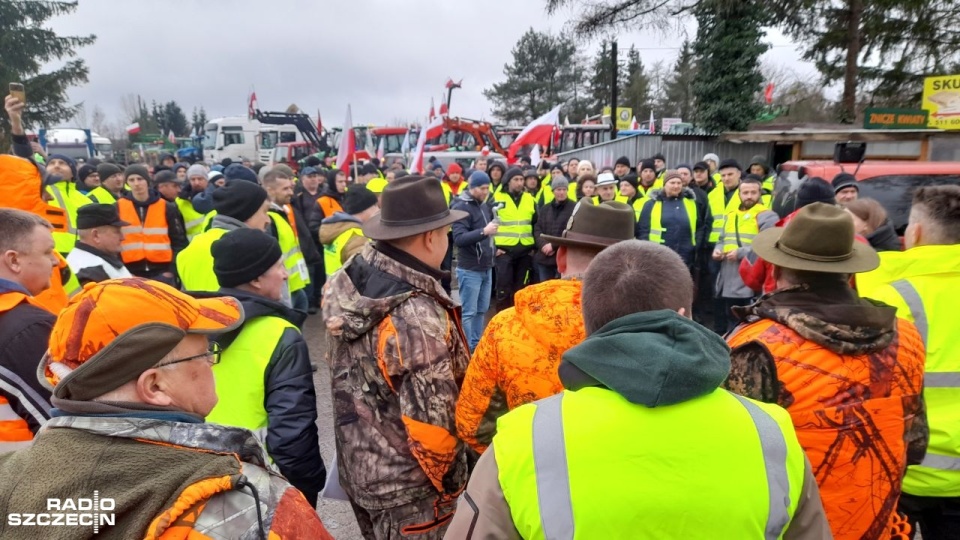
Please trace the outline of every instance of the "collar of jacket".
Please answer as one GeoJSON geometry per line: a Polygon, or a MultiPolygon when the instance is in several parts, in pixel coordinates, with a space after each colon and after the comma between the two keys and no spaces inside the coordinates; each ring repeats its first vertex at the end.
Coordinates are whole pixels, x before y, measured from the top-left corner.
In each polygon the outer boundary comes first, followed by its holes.
{"type": "Polygon", "coordinates": [[[51,396],[51,403],[55,408],[51,411],[52,416],[79,416],[106,417],[135,416],[145,418],[154,417],[158,418],[169,419],[175,416],[181,422],[201,423],[205,420],[200,416],[170,407],[155,406],[143,403],[131,402],[99,401],[83,401],[63,399],[51,396]]]}
{"type": "Polygon", "coordinates": [[[221,347],[226,348],[238,337],[247,322],[259,317],[270,316],[281,318],[300,328],[306,319],[307,313],[295,310],[275,301],[240,289],[230,288],[221,288],[214,296],[228,296],[236,298],[242,304],[244,315],[244,323],[232,331],[212,337],[221,347]]]}
{"type": "Polygon", "coordinates": [[[75,244],[75,249],[87,252],[102,259],[116,269],[120,269],[124,267],[124,263],[120,257],[112,255],[80,241],[75,244]]]}
{"type": "Polygon", "coordinates": [[[730,370],[729,348],[721,337],[672,310],[660,310],[632,314],[612,321],[563,354],[558,373],[565,388],[573,391],[590,386],[600,386],[616,392],[634,404],[652,407],[681,403],[712,392],[726,379],[730,370]]]}
{"type": "Polygon", "coordinates": [[[216,453],[235,454],[241,461],[263,467],[269,468],[264,450],[256,436],[246,429],[201,422],[190,422],[134,416],[128,413],[124,414],[90,416],[80,415],[64,415],[51,418],[41,430],[69,428],[85,431],[96,435],[168,444],[211,451],[216,453]]]}
{"type": "MultiPolygon", "coordinates": [[[[445,277],[448,273],[434,268],[421,261],[408,253],[384,241],[377,241],[374,245],[374,249],[381,254],[418,273],[424,274],[434,280],[438,281],[445,277]]],[[[410,284],[428,291],[433,287],[423,287],[419,284],[415,283],[410,284]]]]}
{"type": "Polygon", "coordinates": [[[16,292],[24,294],[28,296],[32,296],[27,289],[20,284],[16,282],[9,280],[0,278],[0,294],[4,294],[10,292],[16,292]]]}
{"type": "Polygon", "coordinates": [[[220,214],[216,214],[211,221],[210,228],[223,229],[230,231],[248,227],[245,223],[234,218],[220,214]]]}
{"type": "Polygon", "coordinates": [[[769,319],[788,327],[804,338],[820,345],[838,354],[867,354],[887,347],[896,335],[896,309],[888,305],[859,297],[847,283],[835,285],[811,287],[807,284],[779,290],[762,296],[755,304],[741,308],[734,308],[734,315],[749,323],[764,319],[769,319]]]}
{"type": "Polygon", "coordinates": [[[133,203],[135,207],[140,208],[148,207],[156,202],[162,198],[156,190],[150,189],[148,197],[146,201],[141,201],[137,200],[131,192],[126,193],[123,197],[129,200],[133,203]]]}

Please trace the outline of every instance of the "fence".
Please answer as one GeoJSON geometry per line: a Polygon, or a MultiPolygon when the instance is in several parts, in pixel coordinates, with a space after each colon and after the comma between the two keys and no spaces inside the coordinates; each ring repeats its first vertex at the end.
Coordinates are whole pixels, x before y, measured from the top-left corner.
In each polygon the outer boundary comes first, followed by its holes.
{"type": "Polygon", "coordinates": [[[722,159],[732,158],[738,160],[743,167],[747,167],[753,157],[759,155],[770,161],[773,144],[767,143],[745,143],[717,142],[716,137],[671,135],[646,135],[640,134],[561,153],[555,156],[561,160],[573,158],[590,160],[597,169],[607,166],[613,166],[616,160],[623,155],[629,158],[632,165],[636,165],[640,160],[649,158],[657,153],[663,153],[669,168],[684,163],[690,165],[702,160],[706,153],[715,153],[722,159]]]}

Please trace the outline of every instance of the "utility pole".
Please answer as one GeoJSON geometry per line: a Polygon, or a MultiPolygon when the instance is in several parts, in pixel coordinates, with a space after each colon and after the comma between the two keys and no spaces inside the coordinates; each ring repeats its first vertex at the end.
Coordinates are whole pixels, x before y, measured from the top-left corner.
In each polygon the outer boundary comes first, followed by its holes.
{"type": "Polygon", "coordinates": [[[611,105],[610,125],[611,133],[611,140],[615,140],[617,135],[618,101],[618,51],[617,42],[613,41],[611,43],[611,105]]]}

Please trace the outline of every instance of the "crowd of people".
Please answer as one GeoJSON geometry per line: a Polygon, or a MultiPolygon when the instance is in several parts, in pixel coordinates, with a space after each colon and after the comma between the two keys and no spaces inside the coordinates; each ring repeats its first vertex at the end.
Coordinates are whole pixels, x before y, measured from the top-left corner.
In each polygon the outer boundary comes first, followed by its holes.
{"type": "MultiPolygon", "coordinates": [[[[761,157],[745,165],[710,153],[696,164],[669,166],[661,154],[632,165],[626,157],[599,168],[583,160],[504,163],[482,157],[467,165],[431,160],[421,172],[372,160],[342,171],[313,156],[296,173],[287,165],[178,163],[167,155],[155,166],[82,163],[31,146],[19,122],[24,104],[7,96],[14,155],[0,155],[0,357],[0,509],[19,516],[43,512],[50,498],[110,497],[116,504],[117,524],[99,532],[119,537],[330,538],[315,509],[321,496],[348,499],[364,538],[780,538],[819,539],[956,538],[960,527],[960,417],[955,413],[960,371],[952,339],[959,322],[947,313],[960,271],[960,186],[917,188],[902,244],[880,202],[861,198],[855,176],[804,179],[788,216],[772,211],[773,172],[761,157]],[[336,459],[325,463],[319,452],[316,369],[330,370],[336,459]],[[312,313],[323,323],[325,355],[312,359],[302,331],[312,313]]],[[[0,538],[37,538],[38,528],[0,522],[0,538]]],[[[63,537],[87,538],[91,531],[80,527],[63,537]]]]}

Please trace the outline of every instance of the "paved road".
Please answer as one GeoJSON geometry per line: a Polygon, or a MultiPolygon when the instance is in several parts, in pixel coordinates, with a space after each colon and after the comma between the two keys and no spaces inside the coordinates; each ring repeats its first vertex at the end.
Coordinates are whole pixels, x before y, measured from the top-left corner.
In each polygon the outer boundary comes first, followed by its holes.
{"type": "MultiPolygon", "coordinates": [[[[321,317],[317,314],[309,317],[303,333],[310,349],[312,359],[319,366],[314,377],[318,401],[318,425],[320,440],[320,450],[325,464],[330,465],[335,454],[335,444],[333,432],[333,417],[330,387],[330,376],[328,367],[324,360],[325,347],[321,317]]],[[[318,511],[322,521],[330,533],[338,540],[363,540],[348,502],[331,500],[321,498],[318,505],[318,511]]]]}

